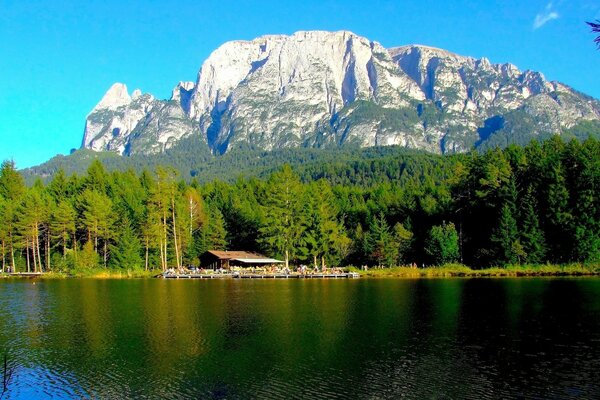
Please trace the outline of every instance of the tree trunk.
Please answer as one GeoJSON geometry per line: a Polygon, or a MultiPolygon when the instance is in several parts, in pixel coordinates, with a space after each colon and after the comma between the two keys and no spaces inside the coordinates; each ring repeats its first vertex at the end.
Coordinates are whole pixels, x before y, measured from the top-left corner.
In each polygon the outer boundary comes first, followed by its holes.
{"type": "Polygon", "coordinates": [[[50,253],[50,231],[48,227],[47,231],[46,240],[46,270],[49,271],[50,271],[51,266],[50,253]]]}
{"type": "Polygon", "coordinates": [[[162,270],[164,271],[166,270],[165,265],[164,251],[163,242],[161,238],[160,244],[160,248],[161,266],[162,270]]]}
{"type": "Polygon", "coordinates": [[[289,269],[289,252],[286,248],[285,253],[285,263],[286,269],[289,269]]]}
{"type": "Polygon", "coordinates": [[[313,261],[315,270],[317,267],[317,256],[315,255],[313,255],[313,261]]]}
{"type": "Polygon", "coordinates": [[[2,273],[6,272],[5,271],[5,261],[6,263],[5,256],[5,242],[6,241],[2,240],[2,273]]]}
{"type": "Polygon", "coordinates": [[[104,267],[106,270],[107,266],[107,241],[105,238],[104,243],[104,250],[103,254],[104,262],[104,267]]]}
{"type": "Polygon", "coordinates": [[[37,225],[36,224],[35,231],[35,240],[36,244],[37,258],[39,267],[38,271],[41,272],[42,272],[42,261],[40,251],[39,231],[39,229],[37,225]]]}
{"type": "Polygon", "coordinates": [[[324,271],[326,264],[325,266],[324,256],[321,256],[322,271],[323,269],[324,271]]]}
{"type": "Polygon", "coordinates": [[[75,262],[77,259],[77,247],[78,245],[76,239],[76,233],[73,233],[73,249],[75,262]]]}
{"type": "Polygon", "coordinates": [[[32,237],[32,242],[33,262],[33,272],[37,272],[38,261],[37,256],[37,251],[36,253],[37,246],[35,234],[35,230],[34,229],[34,234],[32,237]]]}
{"type": "Polygon", "coordinates": [[[146,237],[145,255],[145,270],[148,271],[149,253],[149,247],[148,238],[146,237]]]}
{"type": "Polygon", "coordinates": [[[15,266],[14,251],[14,247],[12,233],[11,231],[9,234],[10,243],[11,259],[11,272],[15,272],[15,266]]]}
{"type": "MultiPolygon", "coordinates": [[[[26,244],[27,266],[27,272],[31,272],[30,262],[29,255],[29,240],[26,240],[26,244]]],[[[35,258],[35,253],[33,255],[35,258]]]]}
{"type": "Polygon", "coordinates": [[[176,221],[175,210],[174,198],[172,198],[172,219],[173,233],[175,252],[177,264],[177,269],[181,268],[181,265],[179,253],[179,247],[177,239],[176,221]]]}
{"type": "Polygon", "coordinates": [[[166,214],[166,210],[163,210],[163,240],[161,240],[161,246],[164,246],[164,252],[162,252],[163,256],[163,270],[166,270],[168,266],[168,250],[167,237],[168,239],[167,232],[167,225],[166,214]]]}
{"type": "Polygon", "coordinates": [[[63,231],[63,259],[67,258],[66,257],[66,245],[67,235],[66,231],[63,231]]]}
{"type": "Polygon", "coordinates": [[[191,196],[189,200],[190,212],[190,221],[189,232],[190,238],[192,238],[193,230],[193,202],[191,196]]]}

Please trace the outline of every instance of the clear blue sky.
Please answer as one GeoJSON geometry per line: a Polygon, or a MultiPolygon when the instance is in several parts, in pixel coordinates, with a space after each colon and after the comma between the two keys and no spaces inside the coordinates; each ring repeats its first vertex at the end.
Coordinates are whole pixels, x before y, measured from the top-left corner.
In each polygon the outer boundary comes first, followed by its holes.
{"type": "Polygon", "coordinates": [[[460,54],[488,58],[494,63],[511,62],[523,69],[542,71],[548,79],[561,81],[600,99],[600,52],[595,49],[592,35],[584,22],[600,18],[600,0],[591,0],[447,1],[404,1],[327,0],[281,1],[123,1],[65,1],[0,0],[0,160],[13,158],[21,168],[41,163],[58,153],[67,154],[69,150],[80,146],[86,116],[114,81],[126,83],[129,89],[139,88],[160,98],[168,98],[172,88],[179,80],[195,80],[199,67],[210,52],[228,40],[249,39],[266,34],[290,34],[299,30],[349,30],[381,43],[386,47],[417,43],[443,48],[460,54]]]}

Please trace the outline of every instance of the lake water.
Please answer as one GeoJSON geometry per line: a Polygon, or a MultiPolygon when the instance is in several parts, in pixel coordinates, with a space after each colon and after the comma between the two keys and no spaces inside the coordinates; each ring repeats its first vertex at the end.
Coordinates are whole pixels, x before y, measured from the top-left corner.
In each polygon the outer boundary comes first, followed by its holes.
{"type": "Polygon", "coordinates": [[[0,280],[0,351],[6,351],[15,372],[3,399],[38,398],[394,398],[475,398],[600,398],[600,278],[571,279],[520,279],[350,280],[222,280],[204,281],[182,280],[52,280],[46,281],[0,280]]]}

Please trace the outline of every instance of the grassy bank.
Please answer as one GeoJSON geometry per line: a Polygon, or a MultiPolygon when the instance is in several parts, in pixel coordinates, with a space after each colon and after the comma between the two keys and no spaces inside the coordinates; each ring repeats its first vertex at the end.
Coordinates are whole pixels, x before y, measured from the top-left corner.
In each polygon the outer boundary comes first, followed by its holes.
{"type": "MultiPolygon", "coordinates": [[[[53,271],[45,273],[38,278],[49,279],[82,278],[107,279],[122,279],[145,278],[154,277],[161,272],[158,270],[153,270],[149,271],[141,270],[112,270],[100,268],[88,269],[75,270],[68,272],[57,272],[53,271]]],[[[0,274],[0,278],[10,278],[16,276],[5,274],[0,274]]]]}
{"type": "Polygon", "coordinates": [[[364,271],[357,268],[351,267],[349,271],[356,272],[365,277],[392,277],[415,278],[446,277],[509,277],[532,276],[583,276],[600,275],[600,264],[587,265],[581,264],[553,265],[548,264],[540,265],[511,265],[503,268],[499,267],[482,269],[473,269],[464,265],[458,264],[447,264],[437,267],[415,268],[399,266],[391,268],[371,269],[364,271]]]}
{"type": "MultiPolygon", "coordinates": [[[[538,265],[511,265],[504,268],[500,267],[481,269],[473,269],[467,266],[459,264],[447,264],[441,266],[421,268],[414,268],[403,266],[388,268],[372,268],[366,271],[353,267],[348,268],[349,272],[356,272],[363,277],[382,278],[424,278],[447,277],[517,277],[550,276],[591,276],[600,275],[600,264],[577,264],[555,265],[550,264],[538,265]]],[[[69,272],[48,272],[39,277],[45,279],[84,278],[105,279],[128,279],[151,278],[162,272],[158,270],[113,270],[98,268],[76,270],[69,272]]],[[[6,278],[11,276],[5,274],[0,274],[0,278],[6,278]]]]}

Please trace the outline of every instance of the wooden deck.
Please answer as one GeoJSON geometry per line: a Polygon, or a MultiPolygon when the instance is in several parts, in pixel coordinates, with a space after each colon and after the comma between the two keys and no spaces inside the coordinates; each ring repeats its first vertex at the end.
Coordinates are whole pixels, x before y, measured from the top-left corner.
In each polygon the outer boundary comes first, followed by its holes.
{"type": "Polygon", "coordinates": [[[39,277],[43,275],[43,273],[41,272],[20,272],[10,273],[4,272],[6,273],[0,273],[0,277],[23,277],[28,278],[39,277]]]}
{"type": "Polygon", "coordinates": [[[335,279],[358,278],[360,275],[356,273],[323,273],[307,274],[303,275],[299,274],[287,274],[277,273],[255,274],[191,274],[167,273],[159,275],[159,277],[167,279],[316,279],[335,279]]]}

